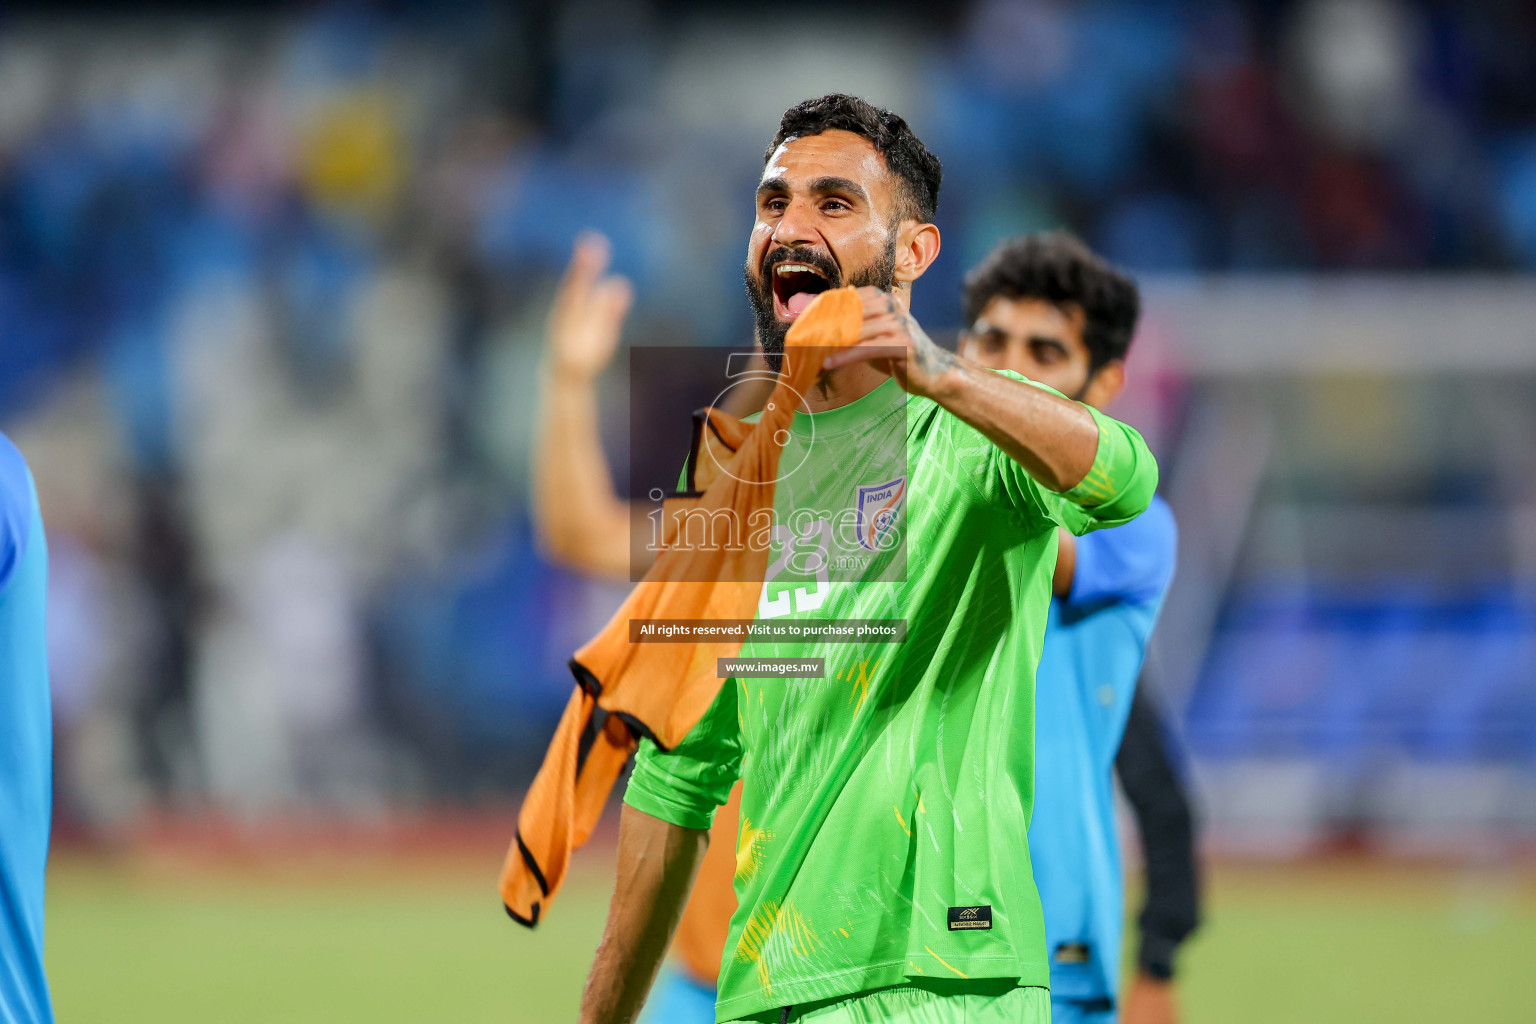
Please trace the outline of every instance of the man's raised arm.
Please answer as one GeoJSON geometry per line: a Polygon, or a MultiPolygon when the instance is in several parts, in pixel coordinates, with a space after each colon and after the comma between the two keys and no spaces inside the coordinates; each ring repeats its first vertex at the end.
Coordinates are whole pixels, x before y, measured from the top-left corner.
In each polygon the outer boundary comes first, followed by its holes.
{"type": "Polygon", "coordinates": [[[869,287],[859,289],[866,313],[859,344],[829,356],[825,364],[829,370],[866,360],[890,372],[905,390],[931,399],[985,436],[1043,487],[1081,507],[1098,526],[1130,520],[1146,508],[1157,485],[1156,463],[1139,434],[1128,426],[1042,386],[974,364],[932,342],[895,295],[869,287]],[[905,350],[902,357],[892,357],[892,348],[905,350]]]}
{"type": "Polygon", "coordinates": [[[533,520],[539,543],[554,560],[587,573],[624,579],[630,572],[630,530],[632,518],[642,514],[616,493],[601,444],[596,379],[612,360],[631,299],[631,286],[622,278],[606,275],[610,249],[601,235],[581,237],[556,295],[547,326],[547,352],[542,374],[533,465],[533,520]]]}
{"type": "Polygon", "coordinates": [[[679,827],[625,804],[621,816],[616,885],[604,931],[582,996],[580,1024],[631,1024],[639,1014],[675,930],[708,841],[709,831],[679,827]]]}

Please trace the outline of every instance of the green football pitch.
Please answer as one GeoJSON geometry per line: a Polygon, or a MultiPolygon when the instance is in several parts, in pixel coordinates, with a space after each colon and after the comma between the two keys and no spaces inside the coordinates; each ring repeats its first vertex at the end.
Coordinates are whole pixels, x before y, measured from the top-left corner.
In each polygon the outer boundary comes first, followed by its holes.
{"type": "MultiPolygon", "coordinates": [[[[611,849],[583,851],[567,888],[537,932],[527,932],[504,917],[493,890],[498,858],[402,858],[350,854],[277,859],[130,857],[109,860],[61,852],[51,868],[47,958],[60,1022],[269,1022],[329,1024],[348,1022],[574,1022],[579,990],[599,933],[611,878],[611,849]]],[[[1536,1020],[1536,873],[1530,866],[1476,871],[1393,867],[1353,860],[1306,868],[1223,864],[1211,869],[1208,924],[1185,954],[1183,997],[1187,1022],[1508,1022],[1536,1020]]]]}

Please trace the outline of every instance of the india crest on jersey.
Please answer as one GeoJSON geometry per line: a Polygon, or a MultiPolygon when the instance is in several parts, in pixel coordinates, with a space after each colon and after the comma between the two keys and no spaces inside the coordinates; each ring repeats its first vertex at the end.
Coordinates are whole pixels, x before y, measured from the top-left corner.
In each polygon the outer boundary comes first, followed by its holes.
{"type": "Polygon", "coordinates": [[[868,550],[882,550],[881,540],[895,524],[905,493],[906,475],[880,484],[859,486],[856,491],[856,523],[858,544],[868,550]]]}

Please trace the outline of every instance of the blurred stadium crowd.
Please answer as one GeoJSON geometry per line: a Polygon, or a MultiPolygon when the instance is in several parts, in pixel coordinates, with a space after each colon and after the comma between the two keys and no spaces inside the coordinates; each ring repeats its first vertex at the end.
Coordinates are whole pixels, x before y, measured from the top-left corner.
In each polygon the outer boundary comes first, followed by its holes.
{"type": "MultiPolygon", "coordinates": [[[[1536,13],[1527,3],[992,1],[868,8],[860,14],[791,6],[793,46],[754,7],[635,2],[495,5],[335,4],[279,15],[248,8],[221,13],[101,13],[86,21],[34,12],[0,18],[0,417],[36,467],[55,561],[50,626],[59,725],[59,818],[90,831],[132,821],[150,806],[214,807],[245,817],[308,811],[364,813],[401,803],[514,791],[536,763],[570,685],[563,660],[609,614],[619,594],[545,565],[528,536],[526,463],[549,285],[585,228],[614,239],[617,268],[637,283],[630,342],[741,344],[750,336],[739,270],[763,144],[785,106],[829,87],[903,111],[946,165],[939,220],[946,252],[917,294],[919,319],[954,328],[961,276],[999,238],[1065,224],[1133,271],[1158,272],[1536,269],[1536,13]]],[[[1203,688],[1185,695],[1209,756],[1261,750],[1274,732],[1231,709],[1264,705],[1265,686],[1294,712],[1306,685],[1390,678],[1418,649],[1391,645],[1458,610],[1468,615],[1506,727],[1495,746],[1438,747],[1462,758],[1536,765],[1536,699],[1529,695],[1536,629],[1529,593],[1510,581],[1507,559],[1491,553],[1479,598],[1450,611],[1412,588],[1336,605],[1338,615],[1398,629],[1356,666],[1326,663],[1302,687],[1292,669],[1316,604],[1287,602],[1289,590],[1237,593],[1223,619],[1203,688]]],[[[1380,739],[1371,688],[1343,686],[1339,714],[1322,717],[1315,750],[1357,750],[1380,739]]],[[[1163,379],[1146,400],[1168,437],[1181,420],[1177,381],[1163,379]]],[[[1389,700],[1437,718],[1445,700],[1395,691],[1389,700]]],[[[611,438],[622,438],[627,396],[610,380],[611,438]]],[[[1366,463],[1392,445],[1383,427],[1363,443],[1366,463]]],[[[1419,466],[1437,494],[1467,481],[1419,466]]],[[[1317,410],[1297,397],[1292,412],[1308,430],[1317,410]]]]}

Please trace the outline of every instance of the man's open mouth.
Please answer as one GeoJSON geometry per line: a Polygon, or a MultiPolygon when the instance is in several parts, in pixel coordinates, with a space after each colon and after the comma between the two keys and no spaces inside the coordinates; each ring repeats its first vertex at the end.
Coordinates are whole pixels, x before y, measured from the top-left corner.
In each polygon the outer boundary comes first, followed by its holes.
{"type": "Polygon", "coordinates": [[[829,289],[832,285],[825,273],[810,264],[790,261],[776,263],[770,270],[774,298],[775,312],[780,319],[794,320],[809,306],[817,295],[829,289]]]}

